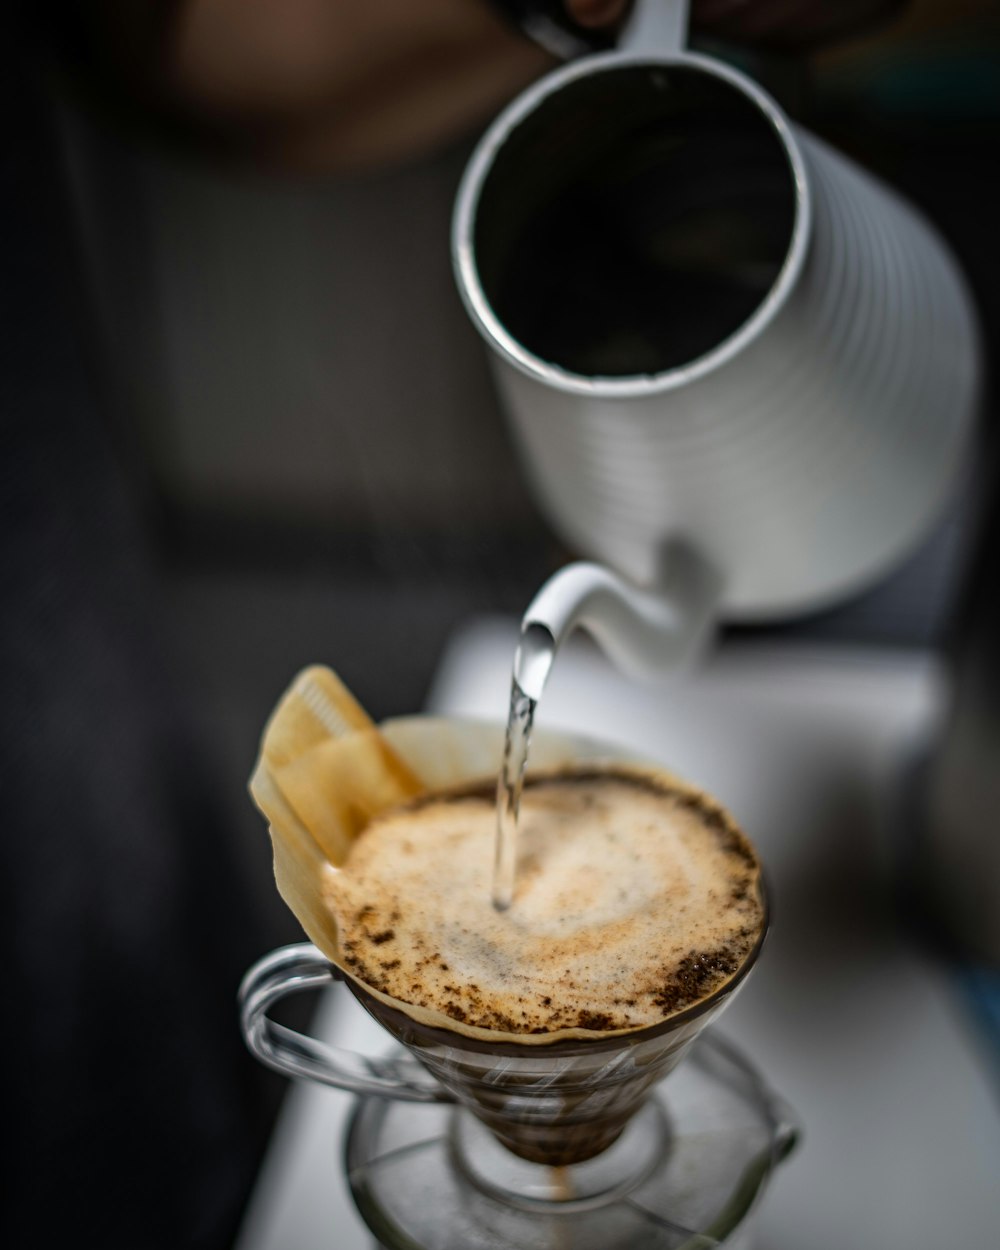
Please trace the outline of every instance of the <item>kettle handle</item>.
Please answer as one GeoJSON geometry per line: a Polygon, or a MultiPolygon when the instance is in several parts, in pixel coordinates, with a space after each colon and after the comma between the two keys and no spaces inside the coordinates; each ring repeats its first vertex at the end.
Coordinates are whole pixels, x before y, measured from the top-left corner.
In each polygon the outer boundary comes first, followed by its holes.
{"type": "Polygon", "coordinates": [[[582,27],[570,17],[563,0],[492,0],[494,7],[536,43],[561,60],[570,60],[585,54],[617,49],[627,51],[653,51],[664,54],[680,52],[686,46],[689,0],[635,0],[627,17],[618,31],[582,27]]]}

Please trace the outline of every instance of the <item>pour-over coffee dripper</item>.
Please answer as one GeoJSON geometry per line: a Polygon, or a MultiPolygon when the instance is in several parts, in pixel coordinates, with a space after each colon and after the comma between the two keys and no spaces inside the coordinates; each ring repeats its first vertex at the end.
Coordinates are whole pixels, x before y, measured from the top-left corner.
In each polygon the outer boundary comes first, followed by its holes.
{"type": "MultiPolygon", "coordinates": [[[[574,1221],[586,1209],[602,1229],[602,1246],[678,1244],[667,1239],[635,1241],[635,1196],[641,1189],[651,1238],[683,1196],[681,1158],[704,1137],[676,1099],[692,1081],[701,1082],[700,1114],[716,1114],[711,1167],[701,1173],[699,1221],[743,1211],[795,1137],[788,1120],[739,1061],[729,1075],[711,1070],[712,1042],[685,1074],[688,1052],[743,985],[761,950],[767,921],[748,957],[718,992],[652,1026],[610,1034],[576,1028],[547,1036],[498,1034],[429,1015],[360,983],[326,955],[337,951],[319,928],[309,901],[318,901],[330,862],[310,854],[302,844],[282,870],[285,890],[307,932],[324,941],[326,952],[305,944],[273,952],[248,972],[240,991],[241,1021],[247,1045],[262,1062],[289,1076],[304,1077],[361,1095],[348,1140],[348,1171],[362,1212],[385,1245],[529,1245],[522,1219],[538,1230],[547,1220],[574,1221]],[[267,1012],[285,994],[330,984],[343,977],[353,995],[403,1048],[391,1059],[374,1059],[335,1050],[271,1021],[267,1012]],[[420,1178],[422,1231],[417,1235],[394,1203],[406,1187],[395,1171],[409,1159],[420,1178]],[[477,1240],[471,1209],[481,1202],[497,1206],[511,1219],[511,1241],[477,1240]],[[743,1106],[742,1117],[730,1121],[718,1110],[729,1100],[743,1106]],[[454,1228],[455,1202],[468,1213],[461,1235],[454,1228]],[[736,1068],[743,1072],[744,1093],[733,1087],[736,1068]]],[[[415,776],[432,789],[494,775],[504,740],[502,726],[425,717],[386,722],[378,731],[380,759],[389,754],[403,776],[415,776]]],[[[533,743],[532,762],[541,769],[639,763],[604,743],[542,731],[533,743]]],[[[339,724],[307,673],[295,711],[303,738],[317,751],[337,740],[350,746],[358,727],[339,724]]],[[[307,806],[282,769],[302,773],[283,739],[273,754],[274,776],[285,781],[288,809],[307,806]]],[[[268,797],[278,865],[286,814],[268,797]]],[[[561,1247],[586,1244],[581,1223],[568,1241],[568,1224],[559,1234],[561,1247]]],[[[674,1225],[701,1236],[709,1225],[691,1224],[678,1206],[674,1225]]]]}

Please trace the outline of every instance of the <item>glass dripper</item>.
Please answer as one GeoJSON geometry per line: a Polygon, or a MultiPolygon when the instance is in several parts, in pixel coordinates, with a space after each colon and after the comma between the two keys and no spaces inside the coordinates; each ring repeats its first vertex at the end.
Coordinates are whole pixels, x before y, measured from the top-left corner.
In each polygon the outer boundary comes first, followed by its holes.
{"type": "MultiPolygon", "coordinates": [[[[279,888],[315,943],[275,950],[250,969],[240,989],[241,1024],[248,1047],[262,1062],[289,1076],[304,1077],[360,1095],[376,1129],[351,1141],[368,1143],[350,1165],[354,1178],[366,1174],[366,1161],[413,1154],[412,1128],[424,1113],[445,1116],[430,1137],[447,1143],[437,1174],[443,1195],[457,1174],[465,1208],[485,1200],[537,1222],[540,1202],[561,1221],[590,1212],[599,1224],[619,1222],[606,1214],[652,1182],[677,1155],[677,1114],[662,1101],[660,1083],[679,1063],[681,1076],[695,1067],[682,1061],[703,1030],[732,1000],[756,962],[766,933],[766,900],[758,939],[741,964],[715,992],[651,1025],[613,1032],[574,1027],[545,1036],[506,1033],[473,1026],[387,995],[350,974],[323,891],[349,848],[358,811],[382,811],[420,789],[431,791],[492,773],[500,754],[502,727],[424,717],[388,722],[376,729],[327,672],[313,669],[298,677],[268,725],[252,790],[270,822],[279,888]],[[325,986],[340,978],[368,1011],[404,1049],[389,1060],[332,1049],[319,1040],[283,1027],[268,1017],[269,1008],[288,993],[325,986]]],[[[532,758],[542,767],[606,766],[616,758],[616,750],[587,739],[542,733],[532,743],[532,758]]],[[[774,1150],[773,1124],[755,1136],[754,1159],[774,1150]]],[[[430,1187],[419,1201],[431,1217],[448,1207],[430,1187]]],[[[390,1209],[395,1196],[370,1187],[371,1211],[390,1209]]],[[[401,1221],[389,1244],[421,1246],[401,1221]]],[[[635,1245],[634,1236],[614,1242],[608,1225],[602,1246],[635,1245]]],[[[691,1223],[663,1214],[649,1217],[689,1230],[691,1223]]],[[[576,1245],[560,1223],[559,1246],[576,1245]]],[[[447,1245],[508,1244],[462,1240],[447,1245]]],[[[591,1234],[587,1221],[573,1235],[591,1234]]],[[[525,1242],[519,1233],[509,1244],[550,1244],[525,1242]]]]}

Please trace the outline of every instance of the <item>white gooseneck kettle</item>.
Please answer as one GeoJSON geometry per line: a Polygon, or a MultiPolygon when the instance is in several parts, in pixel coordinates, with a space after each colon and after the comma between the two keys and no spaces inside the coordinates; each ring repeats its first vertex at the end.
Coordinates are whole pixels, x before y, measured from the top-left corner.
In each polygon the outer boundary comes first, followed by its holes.
{"type": "MultiPolygon", "coordinates": [[[[466,169],[453,214],[453,269],[469,315],[488,345],[496,382],[537,501],[560,538],[591,564],[558,572],[524,615],[525,636],[558,641],[577,624],[589,627],[623,667],[643,673],[672,665],[698,641],[712,621],[765,622],[819,609],[871,584],[916,546],[952,492],[969,454],[980,387],[980,349],[973,305],[956,262],[931,226],[886,186],[792,122],[750,78],[717,60],[685,50],[686,2],[640,0],[615,49],[569,62],[526,90],[488,127],[466,169]]],[[[533,647],[520,663],[526,683],[533,647]]]]}

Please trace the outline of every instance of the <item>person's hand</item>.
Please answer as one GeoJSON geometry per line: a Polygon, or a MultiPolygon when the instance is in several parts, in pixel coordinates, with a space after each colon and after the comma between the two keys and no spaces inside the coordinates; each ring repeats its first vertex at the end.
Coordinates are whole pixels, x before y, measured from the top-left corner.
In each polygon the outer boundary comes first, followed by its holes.
{"type": "MultiPolygon", "coordinates": [[[[162,5],[136,5],[134,0],[91,0],[80,15],[91,27],[92,41],[127,94],[176,132],[259,164],[318,170],[347,169],[413,159],[484,124],[504,103],[554,64],[553,57],[504,20],[489,0],[208,0],[162,5]]],[[[746,45],[805,51],[897,7],[899,0],[691,0],[692,30],[746,45]]],[[[569,16],[583,28],[613,30],[626,18],[633,0],[561,0],[569,16]]]]}
{"type": "MultiPolygon", "coordinates": [[[[198,110],[207,125],[236,142],[263,143],[284,162],[327,167],[371,163],[411,154],[464,132],[493,115],[514,94],[555,64],[552,56],[503,20],[490,0],[363,0],[351,5],[339,0],[190,0],[178,18],[165,86],[177,101],[198,110]]],[[[631,7],[632,0],[563,0],[567,15],[589,30],[615,29],[631,7]]]]}
{"type": "Polygon", "coordinates": [[[420,155],[486,121],[503,103],[552,65],[551,56],[504,21],[486,0],[190,0],[181,8],[163,65],[162,93],[208,134],[263,161],[324,169],[378,164],[420,155]]]}
{"type": "Polygon", "coordinates": [[[631,7],[632,0],[563,0],[567,14],[580,26],[589,29],[604,29],[613,28],[621,22],[631,7]]]}

